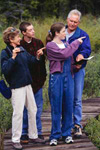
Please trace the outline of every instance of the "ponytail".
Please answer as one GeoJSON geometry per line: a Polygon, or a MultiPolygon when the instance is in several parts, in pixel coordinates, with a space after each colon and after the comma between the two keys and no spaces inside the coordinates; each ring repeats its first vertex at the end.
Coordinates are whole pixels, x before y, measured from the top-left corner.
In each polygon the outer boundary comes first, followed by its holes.
{"type": "Polygon", "coordinates": [[[48,34],[46,38],[46,45],[49,41],[50,43],[53,39],[53,37],[51,31],[48,31],[48,34]]]}
{"type": "Polygon", "coordinates": [[[55,32],[58,32],[59,33],[64,26],[65,28],[65,25],[63,23],[59,22],[58,23],[54,23],[51,27],[49,32],[46,38],[46,43],[49,42],[51,42],[55,36],[55,32]]]}

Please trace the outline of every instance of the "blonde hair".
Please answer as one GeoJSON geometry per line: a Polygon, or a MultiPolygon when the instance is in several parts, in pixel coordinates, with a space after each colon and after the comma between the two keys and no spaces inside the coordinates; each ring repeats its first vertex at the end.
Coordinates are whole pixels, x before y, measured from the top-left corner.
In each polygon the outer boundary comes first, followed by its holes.
{"type": "Polygon", "coordinates": [[[10,38],[13,39],[14,39],[14,37],[18,34],[19,34],[20,31],[17,29],[13,27],[8,27],[5,31],[4,29],[3,35],[3,39],[6,44],[10,44],[10,38]]]}
{"type": "Polygon", "coordinates": [[[79,21],[80,21],[82,14],[81,16],[81,12],[76,9],[74,9],[70,11],[67,18],[70,18],[72,16],[70,15],[75,15],[79,16],[79,21]]]}

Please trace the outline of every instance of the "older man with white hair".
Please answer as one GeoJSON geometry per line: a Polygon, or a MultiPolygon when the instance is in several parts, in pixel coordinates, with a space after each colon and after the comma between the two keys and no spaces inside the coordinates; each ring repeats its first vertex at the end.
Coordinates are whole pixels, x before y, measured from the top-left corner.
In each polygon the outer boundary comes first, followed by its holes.
{"type": "MultiPolygon", "coordinates": [[[[78,26],[80,22],[81,16],[81,12],[76,9],[70,11],[67,18],[66,33],[66,39],[64,39],[70,43],[74,41],[76,39],[80,37],[84,36],[86,37],[83,42],[79,47],[75,53],[74,52],[73,56],[75,62],[82,60],[84,58],[88,58],[91,53],[91,47],[89,37],[87,33],[78,27],[78,26]]],[[[72,65],[74,69],[74,95],[73,112],[73,117],[74,129],[74,133],[75,137],[80,137],[82,134],[81,128],[82,128],[81,122],[82,118],[82,95],[84,84],[85,69],[84,69],[86,65],[86,61],[82,64],[76,65],[72,65]]]]}

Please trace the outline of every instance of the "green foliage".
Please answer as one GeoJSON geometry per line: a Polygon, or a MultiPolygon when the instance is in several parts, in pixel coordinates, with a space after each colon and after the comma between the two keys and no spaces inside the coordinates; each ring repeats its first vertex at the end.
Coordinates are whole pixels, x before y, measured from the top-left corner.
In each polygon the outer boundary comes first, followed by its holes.
{"type": "Polygon", "coordinates": [[[100,95],[100,53],[96,54],[93,55],[95,56],[92,60],[88,61],[88,63],[86,67],[85,84],[84,87],[83,95],[84,99],[86,96],[86,98],[91,97],[99,97],[100,95]]]}
{"type": "Polygon", "coordinates": [[[11,128],[11,121],[12,111],[12,107],[10,101],[11,100],[4,99],[0,93],[0,149],[3,150],[4,150],[4,136],[6,131],[10,128],[11,128]]]}
{"type": "Polygon", "coordinates": [[[97,18],[89,14],[87,15],[82,17],[82,21],[81,22],[80,27],[88,33],[90,38],[91,46],[93,52],[98,53],[100,49],[100,18],[97,18]]]}
{"type": "Polygon", "coordinates": [[[49,100],[48,92],[49,80],[49,63],[50,62],[46,61],[46,68],[47,74],[46,81],[43,87],[43,99],[44,101],[43,110],[45,110],[50,106],[49,103],[50,105],[49,100]]]}
{"type": "Polygon", "coordinates": [[[11,100],[8,100],[4,99],[0,94],[0,134],[3,133],[5,133],[7,129],[9,129],[11,126],[11,121],[12,111],[12,107],[10,101],[11,100]]]}
{"type": "Polygon", "coordinates": [[[8,24],[6,25],[14,24],[14,25],[21,21],[25,19],[33,19],[39,17],[45,18],[46,17],[51,17],[56,16],[57,18],[61,17],[65,18],[70,10],[73,9],[77,8],[78,9],[83,13],[81,14],[86,14],[91,13],[92,15],[96,15],[96,16],[100,14],[100,8],[99,10],[100,2],[99,0],[93,1],[95,0],[74,0],[76,1],[70,0],[22,0],[18,1],[10,0],[0,0],[0,14],[2,14],[1,16],[4,21],[3,24],[8,24]]]}
{"type": "Polygon", "coordinates": [[[96,118],[92,118],[89,120],[88,121],[88,122],[85,128],[85,132],[89,135],[88,136],[95,145],[100,149],[100,117],[99,115],[98,120],[96,118]]]}
{"type": "MultiPolygon", "coordinates": [[[[96,18],[93,16],[89,14],[90,15],[83,16],[80,24],[80,28],[81,28],[86,31],[89,35],[91,43],[92,50],[92,54],[90,55],[95,55],[95,57],[91,60],[88,63],[86,67],[85,86],[84,84],[83,98],[93,97],[97,97],[100,96],[100,90],[99,92],[100,86],[100,66],[99,68],[100,61],[99,63],[100,57],[100,31],[100,18],[96,18]]],[[[36,38],[38,38],[42,40],[45,46],[45,40],[51,25],[56,22],[64,22],[62,23],[66,24],[66,20],[59,18],[53,17],[51,18],[48,17],[44,19],[42,18],[30,20],[27,21],[29,21],[34,25],[35,33],[36,38]]],[[[48,75],[47,78],[46,82],[44,86],[44,100],[46,105],[46,99],[48,104],[48,98],[49,100],[47,93],[48,95],[48,75]]],[[[4,47],[5,49],[5,45],[2,39],[1,33],[0,38],[1,45],[0,48],[0,52],[4,47]]],[[[49,65],[46,61],[47,67],[47,71],[49,66],[49,65]]],[[[17,24],[16,26],[18,29],[19,25],[19,24],[17,24]]],[[[48,73],[49,75],[49,72],[48,73]]]]}
{"type": "Polygon", "coordinates": [[[47,16],[56,16],[57,18],[61,16],[62,18],[64,14],[65,17],[66,15],[66,14],[69,10],[69,0],[45,0],[43,4],[44,8],[44,15],[47,16]]]}
{"type": "Polygon", "coordinates": [[[50,17],[43,19],[41,18],[37,20],[33,19],[35,20],[31,21],[33,23],[36,33],[35,31],[35,36],[43,41],[44,45],[45,44],[45,40],[49,30],[50,30],[51,25],[56,22],[63,22],[65,21],[61,18],[59,18],[57,19],[56,17],[48,18],[50,17]]]}

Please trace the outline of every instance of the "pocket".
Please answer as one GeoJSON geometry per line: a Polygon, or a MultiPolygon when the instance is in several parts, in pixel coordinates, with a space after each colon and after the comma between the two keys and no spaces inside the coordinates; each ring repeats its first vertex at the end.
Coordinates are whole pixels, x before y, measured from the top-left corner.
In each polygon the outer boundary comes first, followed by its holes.
{"type": "Polygon", "coordinates": [[[54,87],[57,82],[58,78],[60,81],[60,73],[55,73],[50,75],[50,80],[49,85],[52,89],[54,87]]]}
{"type": "Polygon", "coordinates": [[[82,71],[84,76],[85,76],[85,69],[83,67],[82,71]]]}

